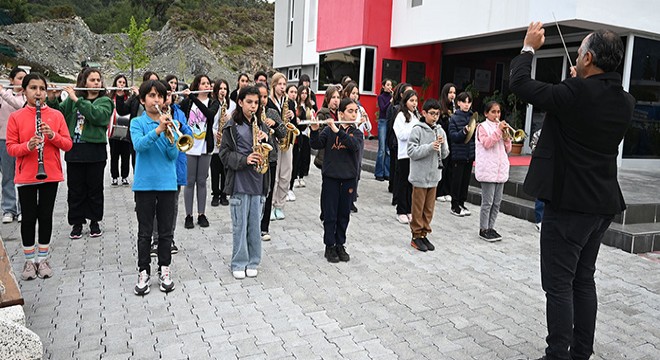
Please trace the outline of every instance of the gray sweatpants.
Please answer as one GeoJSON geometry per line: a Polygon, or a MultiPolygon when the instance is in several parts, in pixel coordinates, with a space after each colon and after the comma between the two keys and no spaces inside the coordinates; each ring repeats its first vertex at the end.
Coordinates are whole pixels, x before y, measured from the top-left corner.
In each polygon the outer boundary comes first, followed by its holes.
{"type": "Polygon", "coordinates": [[[482,195],[482,199],[480,213],[480,229],[494,229],[496,219],[499,212],[504,187],[504,183],[497,183],[481,182],[482,195]]]}
{"type": "Polygon", "coordinates": [[[205,212],[207,192],[207,188],[206,184],[210,167],[211,157],[210,153],[197,156],[195,155],[187,155],[187,184],[184,189],[184,202],[186,215],[193,215],[193,199],[195,192],[195,187],[197,187],[197,202],[198,214],[204,214],[205,212]]]}

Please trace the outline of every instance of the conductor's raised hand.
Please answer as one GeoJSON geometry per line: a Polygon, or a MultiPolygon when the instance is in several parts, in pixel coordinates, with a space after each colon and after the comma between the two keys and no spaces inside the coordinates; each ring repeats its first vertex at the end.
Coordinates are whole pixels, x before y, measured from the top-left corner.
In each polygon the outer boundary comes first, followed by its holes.
{"type": "Polygon", "coordinates": [[[545,31],[543,28],[543,23],[539,22],[531,22],[528,28],[526,35],[524,39],[524,46],[532,47],[536,51],[543,45],[545,41],[545,34],[544,36],[545,31]]]}

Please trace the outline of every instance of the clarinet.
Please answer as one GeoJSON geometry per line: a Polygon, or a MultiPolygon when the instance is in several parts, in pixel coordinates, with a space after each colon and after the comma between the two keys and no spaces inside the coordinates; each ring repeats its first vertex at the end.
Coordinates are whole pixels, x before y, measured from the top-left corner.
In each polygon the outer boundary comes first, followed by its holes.
{"type": "MultiPolygon", "coordinates": [[[[37,145],[38,155],[38,170],[36,176],[36,180],[43,180],[47,178],[47,173],[46,175],[43,159],[43,148],[44,144],[42,142],[37,145]]],[[[35,135],[41,137],[43,140],[43,135],[40,128],[42,123],[41,112],[41,104],[39,99],[37,99],[35,104],[36,108],[36,126],[35,135]]]]}

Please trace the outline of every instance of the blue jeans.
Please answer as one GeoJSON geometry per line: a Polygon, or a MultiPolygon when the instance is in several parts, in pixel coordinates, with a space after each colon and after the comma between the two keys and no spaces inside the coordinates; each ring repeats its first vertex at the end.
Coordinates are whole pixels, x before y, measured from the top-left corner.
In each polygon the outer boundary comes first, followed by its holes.
{"type": "Polygon", "coordinates": [[[255,270],[260,263],[262,250],[261,249],[260,221],[262,213],[262,208],[265,201],[265,197],[260,195],[252,195],[241,193],[236,193],[231,195],[229,200],[232,223],[233,245],[231,265],[231,271],[244,271],[246,268],[255,270]]]}
{"type": "Polygon", "coordinates": [[[0,172],[2,172],[2,198],[1,205],[3,214],[12,214],[16,216],[21,213],[20,210],[20,206],[17,200],[17,193],[14,182],[15,170],[15,158],[10,156],[7,152],[6,147],[6,140],[0,140],[0,172]]]}
{"type": "Polygon", "coordinates": [[[390,177],[390,157],[389,150],[386,145],[387,125],[387,119],[378,119],[378,150],[376,163],[375,168],[375,177],[390,177]]]}

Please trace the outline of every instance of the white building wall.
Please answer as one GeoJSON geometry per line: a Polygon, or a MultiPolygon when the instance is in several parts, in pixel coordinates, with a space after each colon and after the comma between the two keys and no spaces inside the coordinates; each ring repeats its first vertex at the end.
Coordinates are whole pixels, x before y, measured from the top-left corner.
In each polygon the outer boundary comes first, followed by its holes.
{"type": "MultiPolygon", "coordinates": [[[[316,65],[318,62],[318,54],[316,48],[317,21],[318,17],[317,11],[318,0],[293,0],[294,8],[294,37],[293,44],[287,46],[287,41],[289,21],[289,4],[291,0],[276,0],[275,5],[274,34],[273,59],[273,68],[282,70],[293,67],[301,67],[304,65],[316,65]]],[[[313,73],[309,73],[311,78],[313,73]]]]}
{"type": "Polygon", "coordinates": [[[579,27],[594,28],[606,27],[621,32],[628,30],[640,33],[660,34],[660,21],[654,18],[658,4],[657,0],[630,0],[625,2],[618,0],[484,0],[449,1],[424,0],[421,6],[411,7],[411,0],[393,0],[392,32],[391,47],[399,47],[471,38],[525,29],[533,21],[541,21],[548,24],[554,23],[553,12],[560,23],[579,27]]]}

